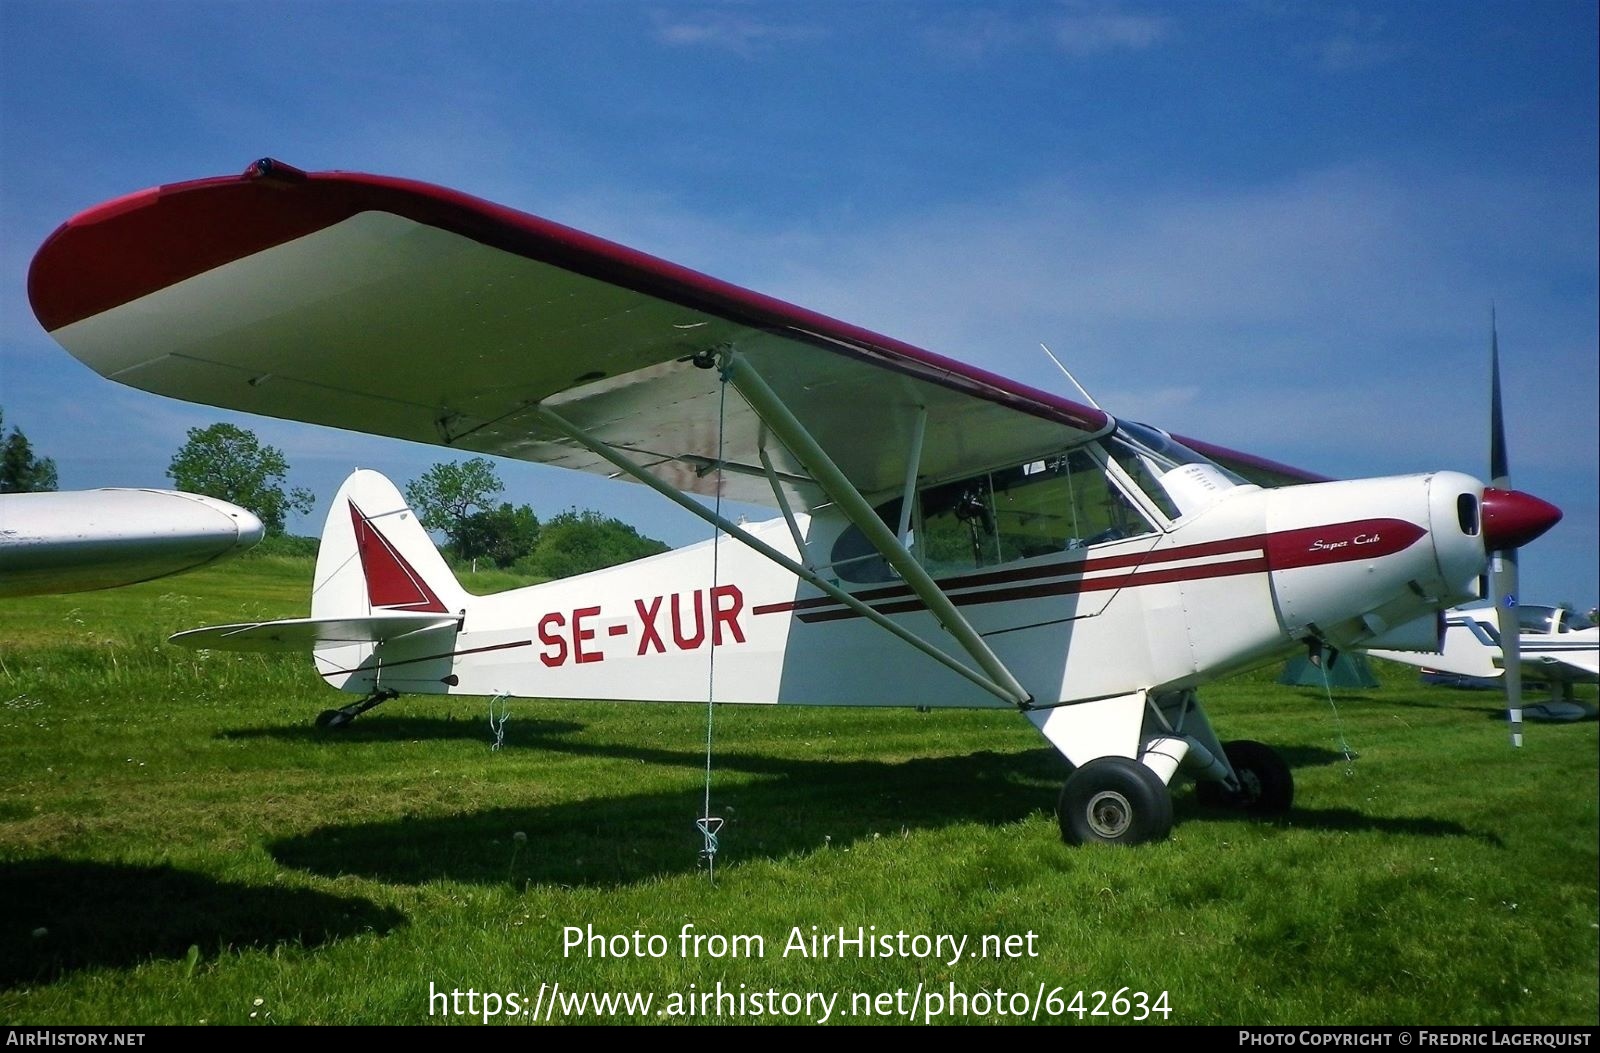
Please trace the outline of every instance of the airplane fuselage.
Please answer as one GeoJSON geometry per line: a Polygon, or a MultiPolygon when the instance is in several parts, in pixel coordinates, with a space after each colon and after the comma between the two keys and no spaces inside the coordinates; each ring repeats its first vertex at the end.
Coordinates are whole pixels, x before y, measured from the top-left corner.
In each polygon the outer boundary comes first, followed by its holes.
{"type": "MultiPolygon", "coordinates": [[[[935,579],[1036,701],[1048,705],[1142,692],[1178,691],[1278,657],[1311,636],[1340,648],[1422,618],[1463,597],[1482,562],[1481,541],[1457,517],[1457,500],[1482,488],[1465,475],[1437,474],[1266,490],[1244,485],[1165,529],[935,579]]],[[[315,654],[323,676],[344,690],[654,701],[714,701],[763,704],[998,707],[1005,703],[867,623],[860,615],[732,539],[724,538],[618,567],[490,596],[463,596],[439,606],[461,616],[454,627],[371,644],[320,647],[315,654]]],[[[850,583],[849,592],[927,640],[943,636],[933,616],[904,583],[850,583]]],[[[808,552],[799,552],[783,519],[748,529],[797,561],[830,551],[849,523],[819,515],[799,521],[808,552]]],[[[336,587],[319,581],[314,616],[349,610],[336,587]]]]}

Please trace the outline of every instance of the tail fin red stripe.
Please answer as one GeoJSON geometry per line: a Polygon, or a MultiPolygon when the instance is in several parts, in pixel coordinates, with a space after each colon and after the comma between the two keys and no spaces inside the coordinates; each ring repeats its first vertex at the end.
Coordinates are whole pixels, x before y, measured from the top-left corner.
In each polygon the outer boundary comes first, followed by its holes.
{"type": "Polygon", "coordinates": [[[448,613],[448,609],[423,579],[389,541],[351,501],[350,508],[357,549],[361,560],[371,607],[394,610],[448,613]]]}

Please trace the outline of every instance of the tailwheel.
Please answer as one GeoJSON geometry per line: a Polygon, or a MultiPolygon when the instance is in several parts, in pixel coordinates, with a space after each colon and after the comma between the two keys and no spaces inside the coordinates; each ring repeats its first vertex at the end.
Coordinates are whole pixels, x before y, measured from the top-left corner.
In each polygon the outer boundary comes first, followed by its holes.
{"type": "Polygon", "coordinates": [[[1209,807],[1224,807],[1263,817],[1282,816],[1292,807],[1294,789],[1292,772],[1287,764],[1275,750],[1259,742],[1248,740],[1236,740],[1224,744],[1224,752],[1238,779],[1241,788],[1234,790],[1219,782],[1206,781],[1196,784],[1196,796],[1200,803],[1209,807]]]}
{"type": "Polygon", "coordinates": [[[1173,819],[1171,795],[1161,778],[1144,765],[1128,758],[1108,756],[1092,760],[1073,771],[1065,783],[1058,806],[1058,817],[1063,840],[1073,845],[1094,842],[1128,845],[1164,839],[1170,832],[1173,819]]]}
{"type": "Polygon", "coordinates": [[[398,697],[399,692],[386,689],[379,689],[359,702],[336,709],[323,710],[316,718],[315,725],[320,729],[339,729],[347,727],[361,714],[392,698],[398,697]]]}

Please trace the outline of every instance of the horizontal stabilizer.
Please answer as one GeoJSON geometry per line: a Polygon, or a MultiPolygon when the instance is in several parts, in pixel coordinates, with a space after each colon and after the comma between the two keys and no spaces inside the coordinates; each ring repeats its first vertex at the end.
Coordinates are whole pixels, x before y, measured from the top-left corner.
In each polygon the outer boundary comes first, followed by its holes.
{"type": "Polygon", "coordinates": [[[171,643],[197,649],[256,651],[305,651],[319,646],[364,643],[376,644],[408,634],[458,626],[458,618],[434,613],[388,612],[348,618],[310,618],[228,625],[193,629],[170,636],[171,643]]]}

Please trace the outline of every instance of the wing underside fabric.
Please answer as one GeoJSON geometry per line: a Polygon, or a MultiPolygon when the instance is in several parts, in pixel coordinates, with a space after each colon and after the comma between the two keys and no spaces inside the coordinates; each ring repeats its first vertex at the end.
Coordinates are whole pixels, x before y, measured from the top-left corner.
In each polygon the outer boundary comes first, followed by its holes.
{"type": "Polygon", "coordinates": [[[723,493],[739,500],[774,503],[761,452],[795,503],[808,508],[821,500],[814,486],[736,395],[725,398],[714,355],[730,347],[756,367],[864,494],[885,493],[900,485],[917,420],[927,415],[921,474],[935,479],[1073,444],[1107,426],[1105,415],[526,215],[426,185],[336,173],[275,180],[253,170],[245,176],[164,187],[88,211],[61,227],[38,253],[29,292],[41,321],[68,350],[102,374],[126,384],[199,403],[611,474],[611,465],[536,423],[530,408],[542,402],[683,490],[713,494],[717,451],[724,451],[723,493]]]}
{"type": "Polygon", "coordinates": [[[70,352],[106,377],[146,390],[204,404],[612,475],[612,464],[537,422],[533,408],[541,403],[687,492],[739,500],[774,505],[773,482],[797,508],[816,508],[827,499],[719,374],[716,356],[731,350],[755,368],[861,492],[871,498],[898,492],[913,455],[924,483],[957,478],[1075,445],[1114,426],[1105,413],[529,215],[426,184],[348,173],[306,173],[263,161],[242,175],[155,188],[86,211],[59,228],[38,252],[29,279],[30,298],[41,322],[70,352]]]}

